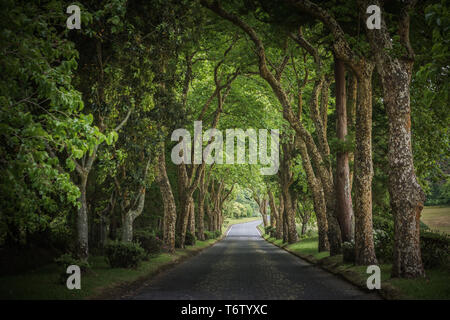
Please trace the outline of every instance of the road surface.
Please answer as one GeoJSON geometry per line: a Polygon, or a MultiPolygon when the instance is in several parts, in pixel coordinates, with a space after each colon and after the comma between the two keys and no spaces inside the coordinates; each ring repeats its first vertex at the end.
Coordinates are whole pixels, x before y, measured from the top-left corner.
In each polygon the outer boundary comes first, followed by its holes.
{"type": "Polygon", "coordinates": [[[280,299],[286,300],[293,299],[380,299],[376,294],[364,292],[345,281],[265,241],[260,235],[256,227],[262,221],[254,221],[232,226],[224,240],[223,240],[170,270],[157,276],[151,281],[135,292],[131,299],[165,299],[174,300],[178,299],[195,300],[211,299],[212,300],[229,299],[233,300],[280,299]]]}

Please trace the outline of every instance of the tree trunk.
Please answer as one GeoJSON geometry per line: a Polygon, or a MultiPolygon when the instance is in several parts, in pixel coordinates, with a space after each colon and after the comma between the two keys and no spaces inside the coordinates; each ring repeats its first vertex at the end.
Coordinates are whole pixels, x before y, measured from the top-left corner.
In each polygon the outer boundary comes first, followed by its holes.
{"type": "MultiPolygon", "coordinates": [[[[336,182],[337,214],[341,231],[342,241],[349,241],[353,240],[352,226],[353,212],[349,174],[349,161],[348,152],[344,150],[338,150],[336,157],[336,182]]],[[[336,95],[336,104],[337,122],[336,126],[337,136],[341,143],[345,142],[347,137],[347,123],[345,79],[345,67],[343,61],[335,57],[335,73],[336,95]]]]}
{"type": "Polygon", "coordinates": [[[122,234],[122,241],[127,242],[132,242],[133,238],[133,224],[135,219],[142,214],[144,208],[145,200],[145,192],[146,194],[145,188],[143,188],[138,196],[139,198],[138,207],[134,210],[131,209],[126,212],[123,219],[122,234]]]}
{"type": "Polygon", "coordinates": [[[302,236],[306,234],[307,224],[309,220],[309,218],[306,220],[302,220],[301,234],[302,236]]]}
{"type": "Polygon", "coordinates": [[[358,101],[356,113],[356,139],[355,162],[355,255],[355,260],[356,264],[365,265],[377,264],[374,247],[372,224],[372,178],[373,174],[372,157],[372,137],[371,133],[372,129],[372,89],[371,82],[373,66],[367,62],[358,80],[358,101]]]}
{"type": "MultiPolygon", "coordinates": [[[[349,101],[347,104],[348,125],[354,133],[355,129],[355,123],[357,99],[357,78],[355,74],[351,74],[349,84],[349,101]]],[[[350,193],[353,185],[353,179],[354,169],[351,169],[349,177],[350,183],[350,193]]],[[[349,162],[352,163],[354,162],[354,152],[349,152],[349,162]]],[[[353,226],[354,224],[354,216],[353,218],[353,226]]]]}
{"type": "Polygon", "coordinates": [[[283,197],[281,192],[280,191],[279,201],[278,218],[276,232],[276,239],[283,239],[284,237],[284,220],[284,202],[283,197]]]}
{"type": "Polygon", "coordinates": [[[264,228],[265,226],[266,228],[269,224],[267,219],[266,206],[266,201],[263,197],[260,201],[259,205],[260,211],[263,221],[264,228]]]}
{"type": "Polygon", "coordinates": [[[188,228],[189,232],[193,235],[195,235],[195,206],[193,198],[191,197],[190,203],[189,216],[189,223],[188,228]]]}
{"type": "Polygon", "coordinates": [[[79,258],[83,260],[87,260],[89,254],[88,249],[88,211],[87,204],[86,189],[88,176],[88,172],[84,172],[79,174],[80,178],[80,183],[79,188],[81,194],[79,200],[81,204],[80,208],[78,209],[77,218],[78,245],[78,254],[79,258]]]}
{"type": "Polygon", "coordinates": [[[164,143],[162,143],[161,151],[160,152],[158,161],[157,180],[160,190],[162,197],[164,209],[163,238],[163,242],[170,252],[175,252],[175,241],[176,219],[176,206],[169,179],[167,175],[165,159],[165,150],[164,143]]]}
{"type": "Polygon", "coordinates": [[[181,191],[180,198],[180,215],[178,221],[178,234],[180,237],[180,248],[184,248],[186,233],[188,231],[188,227],[191,227],[191,219],[190,221],[193,198],[193,197],[188,194],[184,193],[184,195],[181,191]]]}
{"type": "MultiPolygon", "coordinates": [[[[421,258],[420,239],[420,217],[425,199],[425,195],[417,180],[414,168],[411,140],[411,118],[410,95],[410,84],[414,60],[414,52],[409,40],[410,18],[409,13],[413,8],[416,1],[403,1],[399,11],[398,30],[399,40],[405,54],[399,58],[399,54],[392,53],[393,43],[392,39],[383,16],[380,29],[368,33],[371,47],[375,55],[377,68],[382,82],[384,103],[386,107],[389,121],[388,159],[389,163],[389,190],[391,206],[394,219],[394,258],[392,272],[392,276],[409,278],[426,276],[421,258]]],[[[374,1],[375,5],[380,5],[379,1],[374,1]]]]}
{"type": "Polygon", "coordinates": [[[269,205],[271,210],[270,221],[271,226],[276,230],[278,223],[278,218],[279,214],[277,211],[277,210],[273,194],[271,190],[269,188],[268,192],[269,200],[269,205]]]}
{"type": "MultiPolygon", "coordinates": [[[[283,218],[283,243],[287,243],[289,239],[288,234],[288,230],[289,230],[287,222],[287,219],[286,204],[283,213],[284,217],[283,218]]],[[[284,194],[283,197],[284,199],[284,194]]]]}
{"type": "Polygon", "coordinates": [[[287,189],[283,191],[284,201],[285,221],[287,234],[285,238],[286,238],[287,242],[291,244],[298,241],[298,234],[296,228],[295,218],[296,214],[296,209],[294,201],[298,201],[292,196],[291,190],[287,189]]]}
{"type": "Polygon", "coordinates": [[[196,234],[198,239],[202,241],[205,240],[204,233],[204,223],[205,209],[204,204],[205,200],[205,196],[204,192],[200,191],[199,190],[198,206],[197,204],[198,212],[197,210],[196,220],[197,232],[196,234]]]}
{"type": "Polygon", "coordinates": [[[316,215],[318,227],[318,252],[327,251],[331,248],[328,240],[328,225],[325,201],[323,190],[321,186],[320,182],[316,177],[313,170],[307,150],[306,146],[303,140],[297,138],[297,145],[301,154],[302,162],[303,167],[306,173],[308,187],[310,190],[312,195],[314,208],[316,215]]]}

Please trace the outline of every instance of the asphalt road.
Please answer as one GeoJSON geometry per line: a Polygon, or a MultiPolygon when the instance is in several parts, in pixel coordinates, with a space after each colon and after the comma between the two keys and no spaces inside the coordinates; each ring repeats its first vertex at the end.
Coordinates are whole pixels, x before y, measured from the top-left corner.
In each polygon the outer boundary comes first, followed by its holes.
{"type": "Polygon", "coordinates": [[[292,299],[379,299],[376,294],[364,292],[343,280],[265,241],[260,235],[256,227],[262,221],[255,221],[232,226],[225,239],[195,256],[171,269],[155,277],[152,281],[136,291],[132,299],[164,299],[175,300],[179,299],[194,300],[209,299],[213,300],[228,299],[234,300],[279,299],[287,300],[292,299]]]}

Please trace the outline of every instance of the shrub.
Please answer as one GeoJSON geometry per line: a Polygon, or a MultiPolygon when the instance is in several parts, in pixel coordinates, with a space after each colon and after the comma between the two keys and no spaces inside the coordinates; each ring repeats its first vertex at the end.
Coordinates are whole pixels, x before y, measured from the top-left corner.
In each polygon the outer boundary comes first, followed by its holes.
{"type": "Polygon", "coordinates": [[[383,230],[378,229],[374,229],[373,232],[375,251],[376,256],[379,262],[384,263],[388,262],[392,262],[393,256],[393,237],[394,236],[383,230]]]}
{"type": "Polygon", "coordinates": [[[450,242],[450,235],[442,234],[426,231],[421,233],[420,237],[422,260],[425,268],[436,268],[441,267],[448,268],[450,264],[449,258],[450,242]]]}
{"type": "Polygon", "coordinates": [[[271,234],[276,230],[271,226],[267,226],[264,228],[265,234],[273,235],[271,234]]]}
{"type": "Polygon", "coordinates": [[[391,217],[389,217],[378,215],[373,215],[373,229],[376,230],[382,230],[392,237],[393,237],[394,231],[394,223],[391,217]]]}
{"type": "Polygon", "coordinates": [[[143,248],[137,243],[129,242],[111,241],[105,245],[105,252],[107,261],[112,268],[136,268],[140,262],[145,258],[145,252],[143,248]]]}
{"type": "Polygon", "coordinates": [[[204,231],[205,239],[205,240],[214,239],[215,239],[219,237],[223,234],[222,233],[220,230],[215,230],[217,231],[204,231]]]}
{"type": "Polygon", "coordinates": [[[215,237],[215,236],[214,232],[208,231],[204,231],[204,234],[205,240],[214,239],[215,237]]]}
{"type": "Polygon", "coordinates": [[[75,258],[73,255],[66,253],[55,259],[54,262],[59,266],[61,271],[60,275],[59,280],[61,283],[65,283],[68,276],[67,272],[67,268],[71,265],[77,265],[80,269],[81,273],[83,274],[89,271],[91,267],[87,261],[75,258]]]}
{"type": "Polygon", "coordinates": [[[185,245],[195,245],[196,239],[195,235],[189,232],[186,233],[185,241],[185,245]]]}
{"type": "Polygon", "coordinates": [[[139,243],[140,245],[145,251],[148,255],[154,255],[160,253],[162,249],[163,242],[160,237],[157,236],[152,232],[144,230],[138,230],[137,232],[136,230],[133,237],[135,242],[139,243]]]}
{"type": "Polygon", "coordinates": [[[345,242],[342,244],[343,260],[344,263],[354,263],[355,261],[355,245],[354,241],[350,241],[352,242],[345,242]]]}

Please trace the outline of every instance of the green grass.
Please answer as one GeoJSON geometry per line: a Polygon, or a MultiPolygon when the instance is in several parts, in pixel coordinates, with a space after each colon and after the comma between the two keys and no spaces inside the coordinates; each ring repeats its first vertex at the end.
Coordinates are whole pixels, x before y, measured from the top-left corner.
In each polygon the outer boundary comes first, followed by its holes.
{"type": "MultiPolygon", "coordinates": [[[[404,299],[441,299],[450,300],[450,270],[434,269],[426,270],[426,277],[419,279],[409,279],[391,278],[391,274],[392,264],[379,264],[381,272],[381,288],[389,286],[394,289],[396,294],[389,298],[404,299]]],[[[328,252],[318,252],[318,236],[300,240],[296,243],[287,245],[280,240],[264,235],[265,239],[294,253],[303,257],[311,256],[315,259],[307,259],[323,265],[331,266],[333,271],[337,271],[353,282],[365,286],[366,280],[368,276],[366,272],[367,266],[356,266],[352,264],[345,264],[342,260],[342,255],[338,255],[330,257],[328,252]]],[[[261,231],[264,229],[260,226],[258,226],[261,231]]]]}
{"type": "Polygon", "coordinates": [[[194,251],[200,250],[214,243],[217,239],[213,239],[205,241],[197,241],[195,246],[189,246],[185,249],[177,249],[174,254],[160,254],[151,258],[147,261],[142,262],[138,268],[134,269],[114,268],[110,268],[103,256],[92,256],[89,261],[92,267],[90,271],[81,277],[81,290],[68,290],[64,284],[58,283],[59,275],[61,271],[56,264],[51,264],[25,274],[13,275],[0,277],[0,299],[85,299],[99,294],[105,290],[111,290],[115,287],[148,277],[154,274],[161,268],[170,264],[194,251]]]}
{"type": "Polygon", "coordinates": [[[421,219],[424,223],[430,227],[430,229],[435,230],[441,231],[450,234],[450,207],[442,207],[438,206],[434,207],[428,207],[423,208],[421,219]]]}
{"type": "Polygon", "coordinates": [[[316,236],[317,237],[306,238],[308,239],[303,239],[296,243],[292,244],[286,246],[287,249],[294,252],[298,252],[303,254],[310,255],[317,259],[321,259],[329,256],[329,252],[326,251],[322,252],[318,252],[318,237],[316,236]]]}
{"type": "Polygon", "coordinates": [[[441,299],[450,300],[450,274],[448,270],[426,270],[426,278],[418,279],[391,279],[387,281],[393,285],[393,286],[400,289],[407,297],[411,297],[415,299],[441,299]]]}

